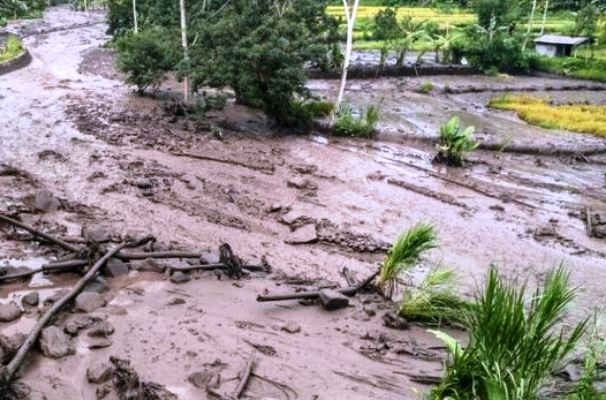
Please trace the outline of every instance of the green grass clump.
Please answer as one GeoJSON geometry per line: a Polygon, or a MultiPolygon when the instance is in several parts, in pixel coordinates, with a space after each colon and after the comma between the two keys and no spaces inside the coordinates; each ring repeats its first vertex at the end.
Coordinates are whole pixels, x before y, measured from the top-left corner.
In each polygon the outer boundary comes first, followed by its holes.
{"type": "Polygon", "coordinates": [[[4,46],[0,46],[0,62],[4,62],[15,58],[22,54],[25,50],[22,43],[21,39],[13,35],[10,35],[7,40],[4,46]]]}
{"type": "Polygon", "coordinates": [[[460,125],[460,120],[458,116],[453,116],[447,123],[441,126],[440,131],[440,142],[438,148],[438,153],[435,159],[436,162],[440,162],[455,166],[462,166],[465,154],[476,149],[480,144],[472,139],[475,129],[472,125],[463,130],[460,125]]]}
{"type": "Polygon", "coordinates": [[[440,325],[446,323],[453,325],[458,325],[462,323],[466,311],[469,307],[470,303],[462,299],[456,292],[454,270],[445,268],[433,268],[425,277],[422,283],[417,287],[406,288],[399,305],[398,314],[402,317],[409,321],[434,324],[440,325]]]}
{"type": "Polygon", "coordinates": [[[535,56],[531,57],[531,67],[536,70],[558,74],[575,78],[606,82],[606,50],[598,50],[596,59],[584,58],[581,57],[577,58],[571,57],[559,58],[555,57],[535,56]]]}
{"type": "Polygon", "coordinates": [[[344,105],[337,115],[337,117],[332,129],[334,135],[339,136],[362,137],[373,137],[377,132],[377,127],[380,115],[378,107],[373,105],[369,106],[364,114],[360,116],[354,115],[353,110],[350,105],[344,105]]]}
{"type": "Polygon", "coordinates": [[[419,261],[422,254],[427,251],[437,247],[437,233],[432,225],[425,223],[420,223],[410,229],[405,233],[401,235],[393,245],[381,268],[378,282],[384,293],[390,298],[399,278],[405,273],[410,271],[419,261]]]}
{"type": "Polygon", "coordinates": [[[575,291],[569,286],[569,274],[561,267],[548,272],[543,287],[539,287],[528,299],[525,285],[520,287],[504,279],[495,268],[491,269],[485,288],[462,321],[469,334],[469,345],[464,349],[456,340],[441,332],[435,332],[447,345],[452,357],[446,365],[446,375],[442,382],[432,390],[432,399],[473,400],[477,399],[534,400],[538,398],[538,392],[547,382],[552,372],[561,365],[563,358],[570,354],[587,328],[587,320],[577,324],[567,335],[560,324],[566,308],[575,297],[575,291]]]}
{"type": "Polygon", "coordinates": [[[420,93],[424,94],[428,94],[432,92],[434,90],[434,86],[432,82],[430,81],[426,81],[421,84],[417,91],[420,93]]]}

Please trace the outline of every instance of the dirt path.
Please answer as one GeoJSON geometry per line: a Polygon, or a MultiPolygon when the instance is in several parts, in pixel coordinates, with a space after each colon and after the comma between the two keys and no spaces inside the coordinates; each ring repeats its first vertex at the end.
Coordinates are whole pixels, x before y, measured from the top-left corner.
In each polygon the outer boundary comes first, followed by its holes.
{"type": "MultiPolygon", "coordinates": [[[[454,266],[462,282],[462,292],[470,293],[492,263],[498,263],[505,271],[533,280],[541,277],[546,269],[563,262],[571,266],[574,284],[582,287],[577,316],[604,295],[606,241],[587,237],[580,212],[586,208],[606,212],[604,165],[556,158],[485,152],[474,153],[471,167],[461,170],[438,169],[430,163],[434,151],[432,146],[389,135],[376,141],[359,141],[310,136],[272,135],[260,116],[232,104],[211,119],[214,124],[226,119],[235,130],[224,129],[224,141],[213,139],[208,124],[165,115],[156,99],[134,97],[111,66],[111,53],[98,47],[107,40],[102,23],[26,38],[34,62],[25,69],[0,77],[0,164],[15,168],[20,173],[0,173],[3,200],[0,211],[21,212],[24,220],[41,221],[60,232],[77,236],[84,225],[104,226],[116,233],[152,233],[169,246],[215,252],[220,243],[227,240],[245,260],[257,261],[264,255],[274,268],[290,276],[343,282],[339,272],[347,265],[360,278],[373,271],[393,237],[420,220],[432,221],[440,231],[441,249],[432,253],[430,262],[454,266]],[[61,200],[59,210],[30,216],[31,197],[44,188],[61,200]],[[294,228],[315,225],[315,244],[289,245],[294,228]]],[[[439,357],[430,362],[411,355],[413,347],[438,345],[420,327],[401,332],[381,327],[385,302],[363,298],[346,310],[330,313],[292,303],[281,305],[256,304],[253,299],[266,288],[273,292],[292,290],[282,279],[250,279],[241,287],[207,274],[178,287],[156,276],[133,272],[127,277],[112,281],[111,305],[127,310],[125,315],[111,307],[101,311],[116,328],[110,348],[90,351],[83,336],[76,339],[77,354],[58,361],[38,357],[26,370],[24,381],[49,398],[94,399],[95,387],[86,383],[85,370],[89,363],[116,354],[130,358],[144,378],[165,384],[183,399],[201,398],[205,392],[188,382],[187,376],[220,358],[224,381],[235,376],[255,347],[260,361],[249,391],[249,398],[304,399],[414,399],[416,387],[405,374],[437,373],[440,369],[439,357]],[[289,321],[297,321],[302,331],[292,334],[280,330],[289,321]],[[184,298],[184,304],[166,305],[174,296],[184,298]]],[[[408,121],[428,120],[428,128],[442,121],[444,114],[467,106],[458,98],[446,110],[440,106],[451,99],[440,96],[423,97],[409,90],[417,84],[412,82],[388,103],[427,109],[408,121]]],[[[1,241],[0,254],[11,265],[43,263],[49,257],[23,243],[1,241]]],[[[514,120],[508,127],[527,141],[544,133],[514,120]]],[[[53,20],[81,22],[82,15],[56,8],[46,17],[53,20]]],[[[23,316],[18,323],[0,325],[4,333],[26,329],[31,319],[23,316]]],[[[28,290],[20,285],[2,286],[2,296],[16,298],[28,290]]],[[[573,135],[548,133],[549,141],[556,144],[569,143],[573,135]]],[[[318,82],[311,87],[330,93],[330,83],[318,82]]],[[[497,121],[475,113],[487,123],[487,136],[497,121]]],[[[593,137],[573,136],[593,145],[601,142],[593,137]]],[[[378,81],[389,93],[394,81],[378,81]]],[[[350,97],[359,94],[354,83],[350,97]]]]}

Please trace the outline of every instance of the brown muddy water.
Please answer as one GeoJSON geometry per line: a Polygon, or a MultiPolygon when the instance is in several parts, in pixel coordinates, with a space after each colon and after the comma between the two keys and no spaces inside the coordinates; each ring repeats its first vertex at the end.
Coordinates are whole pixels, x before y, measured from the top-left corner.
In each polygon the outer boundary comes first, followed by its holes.
{"type": "MultiPolygon", "coordinates": [[[[348,266],[359,279],[374,271],[389,243],[402,231],[420,221],[431,221],[439,230],[441,247],[429,255],[425,265],[443,264],[456,269],[463,295],[471,295],[493,262],[509,275],[535,282],[549,268],[565,262],[580,293],[572,317],[583,317],[606,296],[606,240],[587,236],[583,211],[606,212],[606,157],[546,156],[509,152],[515,145],[549,149],[588,149],[606,146],[604,138],[531,127],[509,114],[485,108],[493,90],[532,91],[550,96],[604,103],[606,95],[591,83],[548,78],[432,77],[436,90],[426,96],[415,91],[426,79],[387,79],[370,82],[351,81],[346,99],[358,107],[382,102],[381,135],[375,140],[357,140],[273,132],[260,114],[232,104],[211,116],[210,123],[223,126],[223,140],[214,139],[208,122],[166,115],[159,99],[135,97],[115,70],[111,51],[100,47],[108,40],[98,14],[75,13],[63,7],[48,11],[44,21],[12,28],[28,32],[25,42],[33,57],[31,66],[0,77],[0,183],[2,190],[1,209],[56,234],[76,238],[84,226],[102,226],[117,236],[153,233],[166,248],[199,250],[216,254],[219,243],[228,242],[245,261],[257,262],[264,256],[278,273],[233,283],[207,272],[182,285],[172,284],[162,275],[132,271],[129,275],[110,280],[109,306],[93,312],[116,327],[109,348],[90,350],[90,338],[83,334],[74,339],[76,354],[59,360],[32,356],[22,379],[33,389],[33,398],[94,399],[98,387],[86,382],[86,367],[113,354],[129,359],[144,379],[164,384],[182,399],[202,399],[207,393],[187,380],[192,373],[219,367],[222,379],[221,389],[229,392],[237,383],[236,376],[252,352],[257,352],[257,368],[246,393],[249,399],[414,399],[428,387],[413,383],[410,374],[439,375],[443,356],[438,343],[421,327],[394,331],[383,326],[381,317],[390,306],[372,295],[359,296],[348,309],[331,313],[296,303],[256,304],[255,295],[267,291],[277,293],[333,282],[344,285],[341,269],[348,266]],[[434,146],[427,141],[452,114],[461,115],[464,124],[476,125],[481,140],[504,145],[501,152],[476,151],[462,170],[432,165],[434,146]],[[55,210],[34,213],[35,195],[49,190],[59,202],[55,210]],[[289,245],[293,229],[315,227],[314,244],[289,245]],[[281,329],[294,320],[301,331],[291,334],[281,329]],[[444,87],[463,89],[457,94],[443,94],[444,87]]],[[[44,246],[16,240],[10,229],[4,229],[5,240],[0,241],[0,264],[34,268],[61,255],[44,246]]],[[[70,287],[77,276],[36,277],[33,282],[0,286],[3,301],[16,301],[25,293],[39,289],[43,298],[55,287],[70,287]]],[[[13,323],[0,323],[4,335],[26,330],[33,324],[35,310],[13,323]]],[[[308,85],[317,95],[333,97],[337,82],[315,80],[308,85]]],[[[162,89],[178,89],[175,82],[162,89]]]]}

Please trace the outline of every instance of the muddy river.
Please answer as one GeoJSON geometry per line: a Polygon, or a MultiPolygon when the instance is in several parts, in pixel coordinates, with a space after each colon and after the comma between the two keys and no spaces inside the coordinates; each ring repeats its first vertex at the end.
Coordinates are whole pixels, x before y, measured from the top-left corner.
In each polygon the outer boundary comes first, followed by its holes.
{"type": "MultiPolygon", "coordinates": [[[[188,379],[196,372],[219,369],[225,391],[237,383],[237,375],[250,353],[256,352],[257,367],[246,393],[249,399],[412,399],[428,387],[414,382],[416,375],[440,375],[441,357],[420,357],[418,349],[440,346],[421,326],[397,331],[383,327],[382,316],[390,306],[372,295],[358,296],[347,309],[331,313],[296,303],[260,304],[254,298],[263,291],[280,292],[328,281],[346,285],[340,272],[347,266],[359,280],[375,270],[387,247],[399,233],[420,221],[431,221],[439,230],[440,248],[430,253],[426,265],[442,264],[456,269],[463,295],[471,295],[493,263],[508,274],[533,282],[560,262],[570,267],[573,284],[581,289],[572,318],[584,316],[606,296],[606,239],[587,236],[584,212],[606,213],[606,140],[593,136],[528,126],[512,114],[488,109],[486,103],[494,93],[532,91],[561,101],[606,103],[605,87],[588,82],[549,78],[511,77],[433,77],[350,81],[346,98],[357,107],[381,103],[381,133],[375,141],[334,138],[313,132],[305,135],[275,131],[259,113],[231,104],[202,121],[165,114],[161,99],[137,97],[115,69],[112,51],[101,47],[108,39],[102,13],[78,13],[55,7],[43,19],[10,27],[26,35],[25,43],[34,60],[25,68],[0,77],[0,212],[19,215],[23,221],[67,237],[77,238],[84,228],[106,228],[115,238],[150,233],[167,249],[194,249],[216,257],[219,244],[227,241],[242,259],[257,263],[263,256],[276,271],[270,276],[254,276],[236,283],[205,272],[178,286],[162,275],[136,271],[109,281],[108,306],[93,312],[116,327],[109,348],[91,349],[86,334],[74,339],[75,355],[56,360],[35,355],[25,367],[22,378],[36,399],[96,399],[102,385],[88,384],[85,371],[91,363],[116,355],[129,360],[143,378],[163,384],[183,400],[204,398],[207,392],[188,379]],[[486,148],[470,155],[468,165],[460,170],[432,165],[438,126],[457,113],[465,124],[473,124],[486,148]],[[315,226],[315,237],[307,244],[294,244],[299,227],[315,226]],[[32,211],[41,192],[51,193],[56,207],[32,211]],[[432,81],[436,90],[426,95],[416,91],[424,81],[432,81]],[[222,139],[211,133],[211,124],[222,127],[222,139]],[[546,155],[564,148],[566,154],[546,155]]],[[[60,256],[45,246],[15,240],[10,229],[2,226],[4,238],[0,243],[0,265],[35,267],[60,256]]],[[[14,301],[36,289],[43,298],[74,283],[78,276],[67,274],[0,286],[2,302],[14,301]]],[[[0,323],[3,334],[25,331],[34,323],[35,310],[12,323],[0,323]]],[[[337,81],[310,81],[309,86],[319,96],[334,98],[337,81]]],[[[178,84],[170,81],[162,90],[177,91],[178,84]]]]}

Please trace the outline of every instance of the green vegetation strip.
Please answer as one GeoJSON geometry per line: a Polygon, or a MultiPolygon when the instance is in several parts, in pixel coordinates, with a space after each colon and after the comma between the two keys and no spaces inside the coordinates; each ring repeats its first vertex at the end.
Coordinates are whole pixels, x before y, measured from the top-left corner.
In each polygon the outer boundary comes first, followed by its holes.
{"type": "Polygon", "coordinates": [[[518,116],[529,123],[549,129],[563,129],[576,132],[589,133],[606,137],[606,106],[600,105],[554,105],[543,99],[537,97],[521,95],[523,96],[506,96],[492,98],[489,104],[492,107],[503,110],[508,110],[517,112],[518,116]]]}
{"type": "Polygon", "coordinates": [[[0,44],[0,64],[14,59],[22,55],[25,51],[21,39],[15,36],[11,35],[8,39],[5,44],[0,44]]]}

